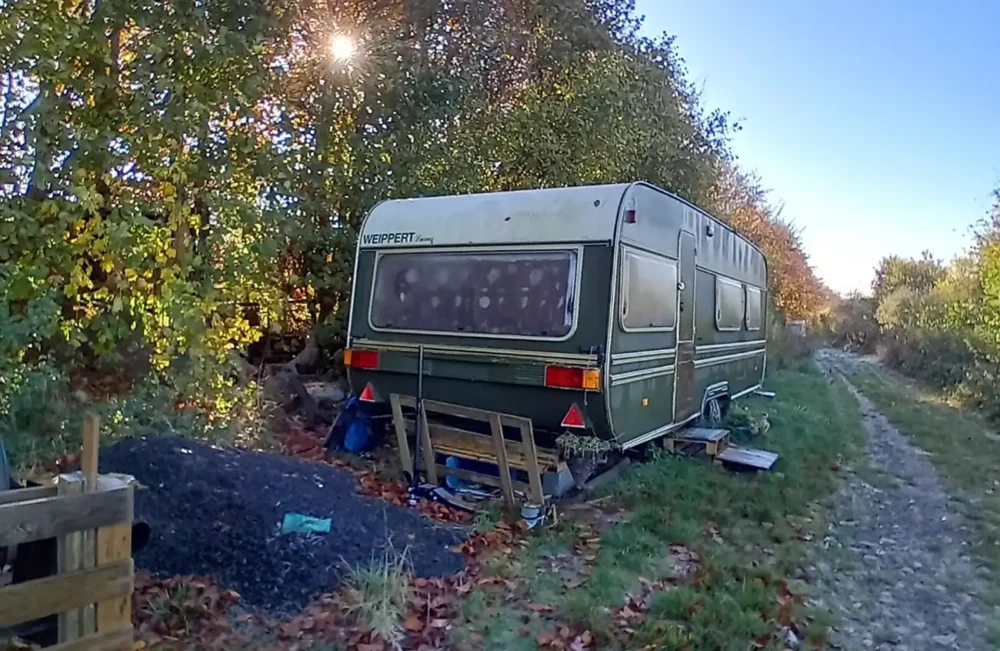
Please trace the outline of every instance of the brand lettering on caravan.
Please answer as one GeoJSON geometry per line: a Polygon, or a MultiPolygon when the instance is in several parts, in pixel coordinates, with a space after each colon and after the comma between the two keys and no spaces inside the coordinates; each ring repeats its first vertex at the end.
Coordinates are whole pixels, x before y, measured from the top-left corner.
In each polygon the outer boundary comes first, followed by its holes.
{"type": "Polygon", "coordinates": [[[386,232],[384,233],[371,233],[362,235],[362,244],[365,246],[396,245],[422,243],[433,243],[433,239],[420,236],[415,232],[386,232]]]}

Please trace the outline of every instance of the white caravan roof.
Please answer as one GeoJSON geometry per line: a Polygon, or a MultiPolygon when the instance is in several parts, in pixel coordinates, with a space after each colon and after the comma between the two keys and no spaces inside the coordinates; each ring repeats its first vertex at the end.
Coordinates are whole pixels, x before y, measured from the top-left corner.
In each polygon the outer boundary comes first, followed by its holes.
{"type": "Polygon", "coordinates": [[[565,242],[614,241],[616,219],[623,195],[632,184],[618,184],[445,196],[383,201],[371,211],[363,223],[359,237],[359,246],[365,249],[422,246],[565,242]]]}

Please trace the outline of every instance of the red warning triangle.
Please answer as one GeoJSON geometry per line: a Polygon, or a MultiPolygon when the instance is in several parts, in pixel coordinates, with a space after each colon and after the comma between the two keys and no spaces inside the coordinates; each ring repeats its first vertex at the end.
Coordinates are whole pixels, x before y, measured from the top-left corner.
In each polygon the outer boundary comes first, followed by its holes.
{"type": "Polygon", "coordinates": [[[564,417],[561,423],[561,427],[574,428],[586,428],[586,423],[583,414],[576,404],[573,404],[564,417]]]}
{"type": "Polygon", "coordinates": [[[375,393],[373,387],[371,383],[367,383],[365,387],[359,397],[359,401],[370,402],[376,402],[375,393]]]}

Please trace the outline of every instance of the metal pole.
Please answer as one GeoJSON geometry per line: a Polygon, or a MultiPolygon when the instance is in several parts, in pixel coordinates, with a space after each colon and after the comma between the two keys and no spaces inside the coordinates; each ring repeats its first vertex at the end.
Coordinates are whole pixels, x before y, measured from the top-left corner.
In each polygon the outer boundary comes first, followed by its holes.
{"type": "Polygon", "coordinates": [[[415,444],[409,498],[409,506],[417,506],[418,500],[416,490],[420,483],[419,476],[421,460],[422,443],[423,385],[424,347],[421,343],[418,347],[417,382],[415,422],[415,444]]]}

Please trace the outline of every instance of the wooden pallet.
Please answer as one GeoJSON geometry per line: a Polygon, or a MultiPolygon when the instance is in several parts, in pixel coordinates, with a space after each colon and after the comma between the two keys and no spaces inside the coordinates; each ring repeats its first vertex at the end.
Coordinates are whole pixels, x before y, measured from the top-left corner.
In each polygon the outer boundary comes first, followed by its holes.
{"type": "Polygon", "coordinates": [[[691,455],[702,454],[712,457],[717,456],[731,444],[730,432],[724,429],[688,428],[678,431],[676,435],[666,439],[664,445],[668,451],[691,455]]]}
{"type": "MultiPolygon", "coordinates": [[[[421,453],[426,481],[437,484],[441,477],[450,476],[500,488],[505,502],[512,507],[515,503],[515,489],[527,495],[533,504],[540,505],[544,502],[541,474],[559,465],[558,451],[537,448],[531,419],[424,399],[421,414],[421,453]],[[498,467],[498,477],[458,468],[453,468],[435,462],[438,454],[487,463],[498,467]],[[491,435],[487,435],[435,422],[434,415],[442,415],[490,424],[491,435]],[[510,468],[522,470],[528,475],[528,483],[516,481],[510,475],[510,468]],[[520,436],[519,441],[504,437],[504,428],[518,429],[520,436]]],[[[411,396],[392,394],[390,400],[401,463],[405,471],[413,473],[413,460],[408,439],[415,431],[416,399],[411,396]],[[411,414],[404,414],[403,407],[413,410],[411,414]]]]}
{"type": "Polygon", "coordinates": [[[54,484],[0,492],[0,549],[56,537],[58,544],[58,572],[54,575],[0,588],[0,629],[9,629],[53,615],[58,614],[59,644],[48,648],[59,651],[127,650],[132,648],[131,595],[133,588],[133,563],[131,557],[131,524],[133,516],[134,485],[126,475],[97,475],[98,420],[89,413],[85,420],[82,472],[59,475],[54,484]]]}

